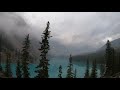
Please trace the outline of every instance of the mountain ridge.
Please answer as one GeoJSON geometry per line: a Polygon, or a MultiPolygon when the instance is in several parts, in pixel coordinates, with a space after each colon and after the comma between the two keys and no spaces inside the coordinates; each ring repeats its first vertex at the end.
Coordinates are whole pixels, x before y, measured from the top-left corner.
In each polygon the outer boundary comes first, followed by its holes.
{"type": "MultiPolygon", "coordinates": [[[[105,53],[106,45],[103,45],[103,46],[94,52],[83,54],[78,55],[74,56],[73,55],[73,60],[75,64],[77,62],[86,63],[86,61],[88,58],[90,62],[91,60],[91,62],[95,59],[97,59],[97,62],[100,63],[104,63],[105,61],[105,53]]],[[[117,39],[116,39],[112,41],[111,40],[111,45],[115,50],[116,52],[120,52],[120,38],[119,38],[117,39]]]]}

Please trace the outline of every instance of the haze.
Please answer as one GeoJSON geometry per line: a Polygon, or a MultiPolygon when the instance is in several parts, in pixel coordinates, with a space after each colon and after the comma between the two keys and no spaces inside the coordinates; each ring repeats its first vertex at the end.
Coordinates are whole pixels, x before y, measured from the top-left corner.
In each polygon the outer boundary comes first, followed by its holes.
{"type": "MultiPolygon", "coordinates": [[[[52,54],[55,54],[60,56],[63,55],[69,55],[70,53],[74,55],[80,54],[82,53],[91,52],[96,50],[100,48],[105,44],[108,39],[110,40],[114,40],[115,39],[120,38],[120,29],[119,31],[120,25],[120,13],[118,12],[11,12],[13,13],[5,12],[1,12],[0,14],[0,18],[3,15],[8,17],[10,15],[17,16],[21,17],[24,21],[24,24],[20,27],[25,27],[24,30],[29,30],[29,33],[33,34],[38,40],[40,40],[41,34],[44,29],[45,29],[47,21],[51,22],[50,23],[50,27],[51,35],[53,36],[50,41],[51,48],[52,54]]],[[[7,23],[5,22],[3,26],[3,21],[7,19],[3,18],[1,18],[0,23],[2,26],[6,27],[7,23]]],[[[17,27],[13,24],[12,25],[12,29],[17,27]]],[[[7,25],[8,29],[10,28],[7,25]]],[[[10,22],[8,25],[10,26],[10,22]]],[[[18,32],[19,34],[19,31],[15,31],[18,32]]]]}

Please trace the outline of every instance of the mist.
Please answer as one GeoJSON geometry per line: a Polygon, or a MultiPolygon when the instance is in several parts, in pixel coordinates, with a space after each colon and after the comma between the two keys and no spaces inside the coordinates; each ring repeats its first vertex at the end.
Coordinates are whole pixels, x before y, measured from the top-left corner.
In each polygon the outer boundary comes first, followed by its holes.
{"type": "Polygon", "coordinates": [[[1,12],[0,15],[0,30],[5,32],[9,36],[11,37],[11,41],[14,41],[15,38],[12,36],[16,35],[21,37],[24,38],[26,34],[30,34],[31,36],[31,40],[35,40],[37,41],[33,43],[36,43],[41,40],[41,37],[42,33],[45,29],[47,21],[51,22],[50,23],[50,27],[51,35],[53,36],[50,40],[50,49],[51,47],[50,53],[55,56],[67,56],[70,54],[75,55],[83,53],[91,52],[95,51],[100,48],[105,44],[107,39],[109,39],[113,40],[119,38],[120,38],[120,29],[119,31],[120,25],[120,13],[118,12],[1,12]]]}

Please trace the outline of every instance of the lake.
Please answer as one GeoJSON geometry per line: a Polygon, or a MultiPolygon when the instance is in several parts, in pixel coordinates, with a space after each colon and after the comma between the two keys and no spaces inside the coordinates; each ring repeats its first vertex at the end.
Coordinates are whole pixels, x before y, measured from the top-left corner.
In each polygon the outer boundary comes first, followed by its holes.
{"type": "MultiPolygon", "coordinates": [[[[69,61],[69,59],[61,58],[52,58],[49,63],[50,63],[49,70],[49,74],[50,78],[58,78],[59,66],[62,65],[62,73],[63,71],[62,75],[64,79],[65,78],[67,73],[67,68],[69,61]]],[[[81,64],[77,65],[73,64],[74,71],[76,67],[77,71],[77,78],[83,78],[86,70],[86,65],[79,65],[81,64]]],[[[35,70],[37,69],[34,67],[38,66],[35,64],[31,64],[29,65],[30,71],[29,69],[30,75],[30,77],[33,78],[36,76],[35,70]]],[[[11,64],[11,68],[13,75],[13,77],[16,77],[16,64],[14,63],[11,64]]],[[[3,69],[5,69],[5,64],[2,64],[3,69]]],[[[100,72],[100,71],[98,68],[98,77],[100,72]]]]}

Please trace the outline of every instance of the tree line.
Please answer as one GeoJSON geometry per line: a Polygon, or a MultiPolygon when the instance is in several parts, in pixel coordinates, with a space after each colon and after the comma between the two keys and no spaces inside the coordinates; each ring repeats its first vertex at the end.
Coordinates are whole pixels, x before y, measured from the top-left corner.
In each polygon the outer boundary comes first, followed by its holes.
{"type": "MultiPolygon", "coordinates": [[[[40,51],[40,53],[39,64],[37,65],[35,73],[37,74],[35,78],[49,78],[49,59],[47,57],[48,52],[50,49],[49,40],[52,36],[50,35],[51,31],[49,31],[50,25],[49,21],[48,20],[47,25],[46,29],[43,32],[41,38],[42,39],[40,43],[39,41],[40,47],[38,50],[40,51]]],[[[16,60],[17,60],[16,73],[17,78],[30,78],[29,68],[29,64],[30,50],[29,52],[31,42],[30,41],[30,35],[28,34],[23,42],[23,46],[21,52],[20,50],[16,50],[15,52],[16,60]]],[[[106,46],[106,50],[105,59],[106,63],[104,65],[100,65],[100,73],[101,77],[108,77],[115,74],[115,73],[120,72],[120,53],[118,53],[116,54],[115,50],[111,45],[110,41],[108,39],[106,46]]],[[[2,45],[1,46],[2,40],[2,35],[0,35],[0,72],[4,72],[5,75],[5,76],[9,78],[12,77],[11,64],[11,52],[6,50],[6,62],[5,71],[3,71],[3,69],[1,63],[2,45]]],[[[90,65],[89,60],[87,60],[86,65],[86,69],[84,78],[95,78],[99,77],[96,75],[98,75],[96,59],[95,59],[92,64],[92,69],[90,73],[90,65]]],[[[77,69],[73,70],[72,55],[70,55],[66,78],[77,78],[77,69]]],[[[62,65],[60,65],[59,68],[58,78],[63,78],[62,73],[62,65]]]]}

